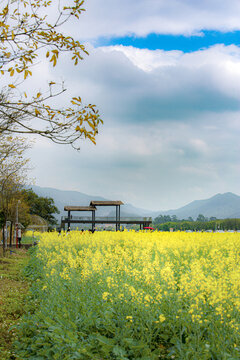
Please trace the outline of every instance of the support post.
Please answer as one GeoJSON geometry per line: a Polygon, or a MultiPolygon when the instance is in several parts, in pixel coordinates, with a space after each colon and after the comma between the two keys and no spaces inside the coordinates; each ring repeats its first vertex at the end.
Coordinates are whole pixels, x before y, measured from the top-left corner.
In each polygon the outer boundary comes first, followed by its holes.
{"type": "Polygon", "coordinates": [[[116,205],[116,231],[119,231],[120,229],[120,205],[116,205]]]}
{"type": "Polygon", "coordinates": [[[118,206],[119,210],[118,213],[119,219],[118,217],[119,223],[118,222],[119,229],[120,231],[120,205],[118,206]]]}
{"type": "Polygon", "coordinates": [[[16,244],[16,248],[18,248],[18,223],[16,223],[15,226],[15,230],[16,244]]]}
{"type": "Polygon", "coordinates": [[[70,226],[70,216],[71,212],[69,209],[68,214],[68,229],[66,230],[69,230],[70,226]]]}
{"type": "Polygon", "coordinates": [[[16,248],[18,248],[18,206],[20,202],[20,200],[17,201],[16,210],[16,220],[15,227],[16,235],[15,233],[16,237],[16,248]]]}
{"type": "Polygon", "coordinates": [[[10,229],[10,242],[9,246],[12,247],[12,222],[11,220],[10,229]]]}
{"type": "Polygon", "coordinates": [[[92,232],[94,232],[95,228],[95,211],[92,210],[92,232]]]}

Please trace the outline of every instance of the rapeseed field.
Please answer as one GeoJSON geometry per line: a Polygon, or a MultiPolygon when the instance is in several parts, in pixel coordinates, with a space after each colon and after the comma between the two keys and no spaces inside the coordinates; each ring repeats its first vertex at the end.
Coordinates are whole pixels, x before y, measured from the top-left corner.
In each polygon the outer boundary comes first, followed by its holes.
{"type": "Polygon", "coordinates": [[[19,340],[16,345],[17,353],[24,359],[89,359],[103,360],[107,359],[126,360],[176,359],[209,360],[240,360],[240,233],[233,233],[137,232],[133,231],[113,232],[85,232],[73,231],[59,235],[55,232],[40,234],[40,241],[32,255],[32,259],[26,271],[32,278],[31,302],[35,305],[35,310],[23,319],[19,327],[19,340]]]}

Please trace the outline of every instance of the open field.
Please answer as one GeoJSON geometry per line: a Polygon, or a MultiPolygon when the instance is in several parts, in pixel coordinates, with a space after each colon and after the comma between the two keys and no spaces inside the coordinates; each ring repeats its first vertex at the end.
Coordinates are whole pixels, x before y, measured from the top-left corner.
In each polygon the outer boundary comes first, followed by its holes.
{"type": "Polygon", "coordinates": [[[12,359],[12,353],[11,349],[12,343],[15,339],[16,335],[14,330],[10,331],[12,326],[17,324],[24,311],[24,299],[28,290],[28,283],[22,277],[21,270],[27,262],[28,258],[26,251],[22,250],[16,250],[6,253],[6,257],[2,257],[2,249],[0,249],[0,359],[3,360],[12,359]]]}
{"type": "Polygon", "coordinates": [[[110,232],[80,233],[76,231],[69,234],[43,233],[26,272],[34,279],[31,291],[36,310],[22,321],[19,330],[20,339],[17,346],[17,352],[22,359],[89,359],[103,360],[107,359],[126,360],[176,359],[209,360],[239,360],[240,356],[240,312],[240,280],[239,255],[240,233],[162,233],[110,232]]]}

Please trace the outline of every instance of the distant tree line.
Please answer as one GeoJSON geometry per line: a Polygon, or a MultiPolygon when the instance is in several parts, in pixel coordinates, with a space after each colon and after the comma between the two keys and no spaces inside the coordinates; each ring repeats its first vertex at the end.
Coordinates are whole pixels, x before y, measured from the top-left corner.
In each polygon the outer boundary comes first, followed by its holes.
{"type": "Polygon", "coordinates": [[[240,219],[216,219],[216,217],[212,217],[208,218],[205,217],[200,213],[195,221],[190,217],[186,220],[185,218],[181,220],[177,219],[176,215],[168,216],[170,215],[161,215],[154,219],[153,224],[156,229],[164,231],[170,231],[172,228],[174,231],[183,230],[183,231],[188,230],[194,231],[209,230],[215,231],[218,230],[240,230],[240,219]]]}
{"type": "MultiPolygon", "coordinates": [[[[169,222],[181,222],[183,221],[194,222],[194,219],[191,217],[186,218],[188,219],[178,219],[176,215],[160,215],[154,219],[154,224],[163,224],[169,222]]],[[[209,217],[211,218],[206,217],[202,214],[199,214],[196,220],[197,221],[201,222],[205,222],[217,220],[217,218],[215,217],[209,217]]]]}

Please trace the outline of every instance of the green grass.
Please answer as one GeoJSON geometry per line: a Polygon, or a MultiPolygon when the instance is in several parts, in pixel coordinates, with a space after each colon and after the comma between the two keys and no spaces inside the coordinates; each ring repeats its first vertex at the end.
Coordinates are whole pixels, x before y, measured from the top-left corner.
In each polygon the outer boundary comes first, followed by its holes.
{"type": "Polygon", "coordinates": [[[24,244],[32,244],[34,242],[34,238],[31,236],[23,236],[22,239],[21,243],[24,244]]]}
{"type": "Polygon", "coordinates": [[[21,274],[21,269],[26,265],[29,256],[26,251],[21,249],[7,250],[5,258],[2,255],[2,249],[0,249],[0,360],[16,359],[11,349],[12,344],[16,338],[16,332],[10,328],[17,324],[24,312],[24,299],[28,291],[28,284],[21,274]]]}
{"type": "Polygon", "coordinates": [[[24,244],[30,244],[34,243],[34,242],[39,240],[39,237],[35,236],[28,236],[24,235],[22,238],[22,239],[21,243],[24,244]]]}

